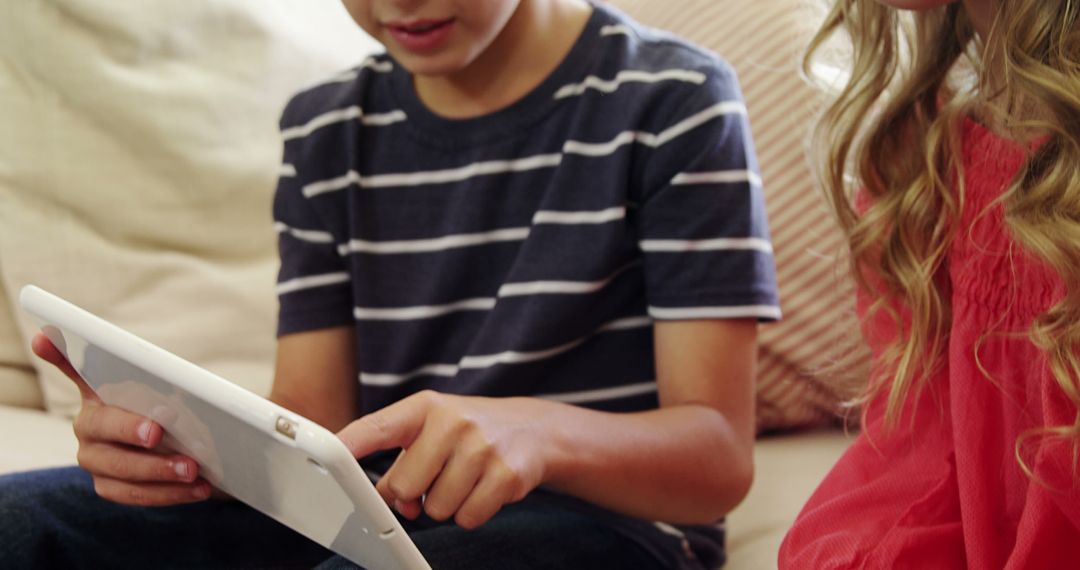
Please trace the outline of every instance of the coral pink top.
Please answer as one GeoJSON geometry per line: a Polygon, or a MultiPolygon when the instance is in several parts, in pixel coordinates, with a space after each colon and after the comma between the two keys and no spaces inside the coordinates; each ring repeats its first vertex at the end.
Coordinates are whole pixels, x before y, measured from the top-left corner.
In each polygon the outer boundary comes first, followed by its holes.
{"type": "MultiPolygon", "coordinates": [[[[865,429],[811,497],[781,546],[779,564],[781,569],[884,568],[948,569],[1049,569],[1080,568],[1080,484],[1070,442],[1035,438],[1023,446],[1023,457],[1034,470],[1034,479],[1025,474],[1015,455],[1017,438],[1031,427],[1071,425],[1077,415],[1049,371],[1046,358],[1025,336],[1033,319],[1063,296],[1061,280],[1042,264],[1025,255],[1006,230],[1000,205],[987,209],[1003,191],[1026,159],[1023,147],[999,137],[970,120],[964,125],[965,200],[961,228],[949,256],[953,322],[944,363],[921,396],[909,403],[895,430],[883,433],[884,407],[880,398],[869,407],[865,429]]],[[[883,315],[867,320],[863,331],[876,355],[894,329],[890,318],[883,315]]],[[[860,298],[860,311],[865,315],[868,299],[860,298]]]]}

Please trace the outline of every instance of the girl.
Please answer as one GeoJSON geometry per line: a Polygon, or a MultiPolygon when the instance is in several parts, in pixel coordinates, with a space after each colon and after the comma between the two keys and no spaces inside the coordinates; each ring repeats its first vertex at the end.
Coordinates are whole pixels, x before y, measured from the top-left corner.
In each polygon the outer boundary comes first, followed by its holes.
{"type": "Polygon", "coordinates": [[[852,76],[818,129],[825,149],[823,180],[848,237],[866,335],[875,355],[874,371],[864,399],[863,433],[812,496],[780,549],[780,568],[1075,568],[1080,546],[1080,480],[1077,468],[1080,395],[1080,135],[1080,1],[1055,0],[838,0],[811,47],[806,68],[836,32],[845,31],[852,45],[852,76]]]}

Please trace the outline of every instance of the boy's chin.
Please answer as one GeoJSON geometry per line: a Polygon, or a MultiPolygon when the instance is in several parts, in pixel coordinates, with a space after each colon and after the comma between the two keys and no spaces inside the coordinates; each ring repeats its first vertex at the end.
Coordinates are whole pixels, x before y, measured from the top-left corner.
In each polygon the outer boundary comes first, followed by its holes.
{"type": "Polygon", "coordinates": [[[402,67],[413,75],[436,78],[441,77],[450,77],[466,69],[470,62],[460,57],[454,57],[449,55],[433,56],[418,56],[411,54],[392,54],[402,67]]]}
{"type": "Polygon", "coordinates": [[[403,67],[413,75],[426,78],[447,78],[453,76],[460,68],[432,65],[421,65],[415,66],[403,64],[403,67]]]}

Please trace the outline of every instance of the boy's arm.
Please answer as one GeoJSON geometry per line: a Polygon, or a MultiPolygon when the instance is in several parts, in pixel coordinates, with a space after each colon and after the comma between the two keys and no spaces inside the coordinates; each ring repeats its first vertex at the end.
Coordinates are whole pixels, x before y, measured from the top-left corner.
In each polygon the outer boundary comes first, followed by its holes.
{"type": "Polygon", "coordinates": [[[642,518],[687,523],[711,522],[730,512],[747,494],[753,477],[752,448],[755,434],[753,381],[756,362],[757,323],[753,320],[656,322],[655,339],[660,410],[631,414],[607,414],[589,411],[567,412],[559,433],[561,453],[551,465],[545,481],[549,486],[614,510],[642,518]]]}
{"type": "Polygon", "coordinates": [[[384,498],[407,517],[415,517],[421,508],[438,521],[453,517],[460,526],[475,527],[492,517],[504,504],[518,500],[541,484],[625,514],[676,523],[708,523],[724,515],[744,497],[752,480],[753,406],[753,377],[756,358],[756,322],[752,320],[657,322],[655,336],[661,409],[627,414],[606,413],[534,398],[479,398],[422,392],[352,423],[339,434],[358,458],[380,449],[402,448],[406,450],[377,485],[384,498]]]}
{"type": "Polygon", "coordinates": [[[355,362],[355,332],[352,326],[338,327],[285,335],[278,339],[274,384],[269,398],[276,403],[300,414],[333,431],[337,431],[359,416],[357,372],[355,362]]]}

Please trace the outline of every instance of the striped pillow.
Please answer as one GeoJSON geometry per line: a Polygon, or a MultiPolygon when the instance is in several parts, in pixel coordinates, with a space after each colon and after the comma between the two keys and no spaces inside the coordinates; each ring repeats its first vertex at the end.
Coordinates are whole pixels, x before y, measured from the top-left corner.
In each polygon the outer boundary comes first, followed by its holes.
{"type": "Polygon", "coordinates": [[[761,327],[757,397],[759,430],[778,430],[837,422],[840,402],[851,396],[865,374],[869,354],[860,338],[854,308],[854,285],[837,254],[843,250],[843,239],[813,178],[805,153],[806,140],[820,94],[805,83],[797,72],[802,51],[822,15],[805,0],[683,0],[675,10],[670,3],[653,0],[618,0],[611,3],[646,25],[668,30],[718,53],[737,69],[747,103],[762,172],[773,239],[784,321],[761,327]]]}

